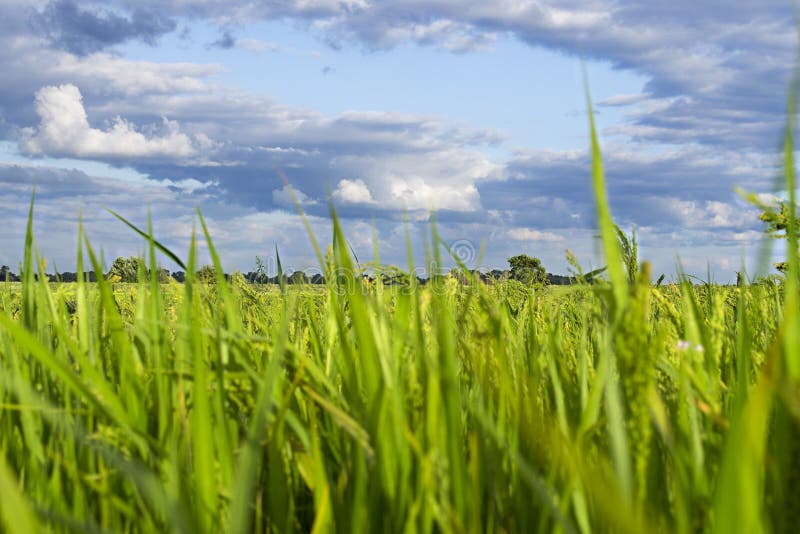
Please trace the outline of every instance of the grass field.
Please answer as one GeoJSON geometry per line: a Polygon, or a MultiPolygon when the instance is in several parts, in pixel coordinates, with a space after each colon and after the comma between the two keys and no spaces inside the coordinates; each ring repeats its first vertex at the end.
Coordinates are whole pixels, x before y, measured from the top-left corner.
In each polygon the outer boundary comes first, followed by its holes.
{"type": "MultiPolygon", "coordinates": [[[[800,355],[796,245],[790,244],[790,271],[785,280],[725,286],[682,283],[654,288],[647,263],[632,284],[624,272],[607,202],[599,150],[595,140],[593,178],[605,255],[609,263],[608,282],[560,289],[527,288],[514,283],[463,285],[447,277],[407,289],[365,285],[357,275],[336,218],[331,255],[319,258],[329,274],[324,290],[249,286],[236,276],[228,283],[201,219],[218,277],[204,284],[189,274],[185,284],[50,284],[33,276],[38,261],[30,228],[21,284],[7,284],[0,289],[0,506],[5,531],[142,532],[700,532],[790,531],[800,522],[800,424],[800,355]]],[[[78,269],[104,270],[90,244],[78,235],[78,269]]],[[[155,272],[160,246],[150,238],[149,267],[155,272]]],[[[185,260],[187,274],[198,270],[194,243],[185,260]]],[[[794,192],[793,172],[787,172],[789,191],[794,192]]]]}

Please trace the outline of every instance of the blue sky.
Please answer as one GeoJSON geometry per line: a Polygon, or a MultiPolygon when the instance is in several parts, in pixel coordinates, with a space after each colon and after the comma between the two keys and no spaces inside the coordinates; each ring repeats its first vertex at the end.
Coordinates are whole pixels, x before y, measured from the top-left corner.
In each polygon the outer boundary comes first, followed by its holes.
{"type": "Polygon", "coordinates": [[[104,210],[108,207],[142,223],[151,209],[159,237],[182,254],[187,248],[196,205],[204,212],[228,269],[251,270],[256,255],[269,256],[277,243],[291,269],[306,269],[316,264],[305,231],[279,176],[284,175],[295,189],[321,242],[329,237],[328,201],[333,200],[359,259],[370,257],[374,227],[383,261],[404,264],[407,229],[420,255],[432,208],[444,239],[457,244],[473,266],[505,268],[505,258],[520,252],[538,256],[551,272],[566,273],[565,249],[570,248],[586,266],[599,264],[590,180],[582,60],[586,64],[604,151],[612,211],[623,228],[637,227],[643,257],[653,261],[656,272],[674,273],[678,254],[687,272],[730,280],[746,258],[752,271],[762,232],[756,211],[737,199],[734,186],[766,194],[772,192],[788,84],[798,45],[790,2],[768,1],[663,2],[506,0],[488,3],[469,0],[287,0],[283,2],[6,0],[0,8],[0,216],[0,263],[16,266],[21,256],[26,208],[34,181],[38,182],[36,224],[38,249],[62,270],[74,268],[77,218],[81,211],[91,240],[109,257],[139,253],[144,245],[104,210]]]}

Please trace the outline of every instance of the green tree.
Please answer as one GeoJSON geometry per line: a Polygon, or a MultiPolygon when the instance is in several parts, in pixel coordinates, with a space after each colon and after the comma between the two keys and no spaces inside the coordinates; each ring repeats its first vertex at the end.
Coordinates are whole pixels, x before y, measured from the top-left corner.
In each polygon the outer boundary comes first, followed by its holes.
{"type": "Polygon", "coordinates": [[[522,254],[507,259],[511,269],[510,275],[512,279],[527,285],[542,284],[546,283],[546,271],[539,258],[532,257],[522,254]]]}
{"type": "MultiPolygon", "coordinates": [[[[140,266],[144,268],[143,260],[139,258],[133,257],[126,258],[118,257],[113,262],[106,276],[106,279],[117,282],[132,283],[138,282],[140,266]]],[[[168,270],[160,266],[156,270],[157,279],[159,283],[168,283],[170,279],[170,274],[168,270]]],[[[149,280],[151,274],[149,270],[144,269],[144,273],[145,279],[149,280]]]]}
{"type": "Polygon", "coordinates": [[[169,270],[159,266],[157,269],[157,274],[158,282],[163,284],[164,283],[169,283],[171,279],[169,270]]]}
{"type": "Polygon", "coordinates": [[[308,278],[304,271],[298,271],[293,272],[288,278],[288,283],[293,284],[304,284],[308,283],[308,278]]]}
{"type": "Polygon", "coordinates": [[[257,283],[265,283],[267,280],[267,268],[265,260],[261,257],[257,255],[255,258],[255,266],[254,277],[253,281],[257,283]]]}
{"type": "Polygon", "coordinates": [[[197,278],[201,283],[212,284],[216,282],[216,273],[213,266],[209,265],[204,265],[196,274],[197,278]]]}
{"type": "Polygon", "coordinates": [[[134,283],[138,281],[139,266],[140,260],[134,257],[127,258],[119,257],[114,260],[106,277],[108,279],[112,279],[116,281],[128,283],[134,283]]]}

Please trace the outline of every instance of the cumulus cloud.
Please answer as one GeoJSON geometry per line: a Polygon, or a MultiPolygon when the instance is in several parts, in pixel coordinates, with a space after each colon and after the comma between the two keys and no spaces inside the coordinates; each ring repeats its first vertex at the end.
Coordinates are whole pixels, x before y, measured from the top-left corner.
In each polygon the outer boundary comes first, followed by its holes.
{"type": "Polygon", "coordinates": [[[222,71],[222,66],[210,64],[180,63],[161,63],[131,60],[105,53],[94,54],[87,58],[57,52],[33,50],[31,60],[42,61],[40,73],[31,72],[34,80],[39,76],[52,80],[76,80],[94,88],[102,88],[101,94],[111,92],[127,96],[135,96],[153,94],[201,93],[209,90],[207,82],[222,71]]]}
{"type": "Polygon", "coordinates": [[[667,210],[681,218],[681,226],[687,228],[738,228],[742,226],[742,212],[741,208],[730,203],[718,201],[708,201],[702,202],[682,200],[675,198],[668,198],[663,200],[667,206],[667,210]]]}
{"type": "Polygon", "coordinates": [[[290,207],[294,207],[295,201],[301,205],[314,205],[318,203],[318,201],[311,198],[299,189],[291,188],[285,185],[281,188],[272,190],[272,197],[273,203],[279,206],[290,207]]]}
{"type": "Polygon", "coordinates": [[[632,94],[618,94],[602,99],[595,104],[599,107],[619,107],[628,106],[639,103],[648,99],[649,95],[642,93],[634,93],[632,94]]]}
{"type": "Polygon", "coordinates": [[[234,37],[230,31],[224,31],[216,41],[210,43],[209,47],[218,48],[225,50],[233,48],[237,44],[237,40],[234,37]]]}
{"type": "MultiPolygon", "coordinates": [[[[251,214],[230,227],[254,233],[257,225],[277,220],[289,205],[278,174],[284,172],[299,189],[311,216],[324,216],[326,184],[335,184],[345,220],[376,219],[379,225],[392,225],[404,210],[440,209],[442,228],[455,238],[491,237],[495,261],[535,237],[562,235],[573,250],[590,251],[595,217],[588,171],[590,162],[585,150],[520,152],[506,160],[485,148],[508,142],[494,131],[465,127],[448,119],[374,110],[329,115],[281,103],[215,82],[221,66],[195,63],[157,63],[123,58],[107,48],[133,40],[153,42],[170,29],[171,21],[212,23],[222,35],[259,20],[293,19],[336,47],[355,46],[369,50],[386,49],[409,42],[462,53],[492,46],[493,40],[512,36],[528,44],[604,62],[643,75],[648,81],[640,94],[618,94],[597,102],[601,106],[619,106],[628,119],[603,132],[609,194],[615,217],[623,225],[669,229],[642,235],[664,246],[660,258],[669,265],[677,245],[698,247],[697,257],[741,244],[759,234],[758,221],[732,199],[733,185],[769,191],[776,166],[772,155],[784,116],[785,87],[797,44],[790,8],[783,0],[735,1],[724,4],[679,0],[669,3],[574,0],[501,1],[455,0],[377,2],[328,0],[232,3],[220,0],[118,0],[111,4],[9,0],[0,7],[0,133],[31,154],[70,155],[132,165],[177,195],[198,194],[219,198],[251,214]],[[28,18],[33,6],[43,18],[61,8],[68,16],[31,28],[28,18]],[[54,92],[32,105],[31,95],[45,86],[54,92]],[[82,88],[77,99],[61,89],[66,83],[82,88]],[[214,161],[197,159],[212,148],[214,161]],[[159,116],[171,119],[152,127],[159,116]],[[159,13],[148,23],[145,14],[159,13]]],[[[287,51],[279,44],[230,36],[226,43],[260,52],[287,51]]],[[[228,214],[215,217],[224,232],[228,214]]]]}
{"type": "Polygon", "coordinates": [[[187,157],[196,153],[191,139],[179,130],[177,123],[163,119],[163,133],[148,137],[123,118],[117,116],[107,130],[101,130],[90,126],[79,89],[70,83],[65,85],[44,87],[36,93],[36,110],[41,122],[37,128],[24,129],[20,143],[21,151],[33,155],[52,155],[86,157],[150,157],[154,156],[187,157]]]}
{"type": "Polygon", "coordinates": [[[342,179],[338,184],[332,195],[335,200],[343,204],[370,204],[374,202],[370,191],[364,181],[359,179],[354,180],[342,179]]]}
{"type": "Polygon", "coordinates": [[[564,241],[562,237],[552,232],[539,230],[530,228],[512,228],[507,233],[510,238],[517,241],[551,242],[559,242],[564,241]]]}
{"type": "Polygon", "coordinates": [[[313,50],[302,50],[286,46],[276,42],[266,41],[251,37],[238,38],[234,36],[232,32],[226,28],[217,39],[206,46],[209,48],[216,48],[224,50],[228,50],[236,48],[247,50],[256,54],[269,53],[283,53],[297,56],[320,57],[320,53],[313,50]]]}
{"type": "MultiPolygon", "coordinates": [[[[386,210],[395,211],[413,211],[446,210],[462,212],[473,212],[481,208],[480,196],[477,187],[477,182],[503,179],[504,167],[475,150],[443,146],[439,149],[433,145],[430,150],[421,153],[417,150],[378,155],[366,154],[339,156],[333,160],[334,168],[344,173],[359,176],[368,186],[375,204],[386,210]]],[[[448,137],[439,140],[440,145],[448,137]]]]}
{"type": "Polygon", "coordinates": [[[774,95],[785,93],[797,43],[791,5],[782,0],[736,0],[725,3],[676,0],[667,4],[605,0],[551,0],[486,2],[478,0],[400,0],[389,2],[299,0],[276,3],[230,3],[213,0],[197,4],[181,0],[130,2],[126,5],[155,6],[171,16],[201,17],[221,23],[290,18],[307,24],[333,46],[340,47],[355,43],[369,49],[386,49],[409,42],[460,52],[488,47],[498,35],[511,35],[528,44],[603,61],[648,77],[644,98],[618,94],[603,104],[637,106],[645,113],[632,115],[631,133],[650,142],[674,142],[680,136],[684,142],[771,147],[783,117],[783,101],[774,95]],[[659,111],[649,110],[651,102],[670,102],[659,111]],[[681,95],[693,97],[685,100],[670,100],[681,95]]]}
{"type": "MultiPolygon", "coordinates": [[[[106,259],[143,253],[147,247],[140,237],[128,229],[105,210],[111,208],[138,224],[145,224],[151,212],[157,238],[185,260],[196,219],[195,207],[199,204],[227,270],[252,268],[254,256],[271,257],[275,244],[280,246],[285,268],[302,269],[315,266],[316,260],[302,220],[295,212],[282,210],[263,212],[229,203],[208,188],[184,181],[117,178],[89,175],[81,171],[39,166],[0,164],[0,218],[6,223],[0,226],[0,263],[16,268],[23,254],[27,206],[20,198],[29,197],[35,182],[37,193],[34,214],[34,228],[38,248],[50,263],[49,272],[53,269],[50,259],[62,270],[74,270],[78,218],[81,214],[85,231],[96,249],[103,248],[106,259]]],[[[330,237],[330,223],[322,218],[310,215],[308,219],[315,233],[324,244],[330,237]]],[[[201,264],[209,261],[207,248],[201,237],[198,244],[201,264]]],[[[166,267],[173,269],[179,268],[162,257],[166,267]]]]}
{"type": "Polygon", "coordinates": [[[177,24],[173,19],[164,16],[156,9],[145,10],[134,7],[130,16],[123,16],[110,10],[92,6],[84,8],[72,0],[56,0],[48,3],[43,10],[33,17],[34,24],[42,28],[54,46],[79,55],[86,55],[129,40],[136,39],[152,45],[158,37],[175,29],[177,24]]]}

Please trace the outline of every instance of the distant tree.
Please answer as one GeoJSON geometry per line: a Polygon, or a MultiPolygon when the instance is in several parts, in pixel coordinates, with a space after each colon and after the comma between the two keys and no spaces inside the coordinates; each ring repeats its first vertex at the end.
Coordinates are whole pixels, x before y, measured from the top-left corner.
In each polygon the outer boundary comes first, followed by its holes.
{"type": "Polygon", "coordinates": [[[158,267],[156,273],[157,271],[157,279],[159,283],[170,283],[170,272],[166,269],[162,267],[158,267]]]}
{"type": "Polygon", "coordinates": [[[547,273],[547,281],[548,285],[569,285],[573,283],[574,279],[568,276],[557,275],[555,274],[547,273]]]}
{"type": "Polygon", "coordinates": [[[294,271],[288,278],[288,283],[293,284],[304,284],[308,282],[308,279],[304,271],[294,271]]]}
{"type": "Polygon", "coordinates": [[[506,280],[510,278],[510,271],[506,270],[493,269],[489,273],[489,277],[493,280],[497,282],[501,282],[506,280]]]}
{"type": "Polygon", "coordinates": [[[181,283],[185,282],[185,272],[183,271],[176,271],[171,274],[171,277],[178,282],[181,283]]]}
{"type": "Polygon", "coordinates": [[[400,268],[394,265],[380,265],[378,270],[375,273],[375,277],[380,279],[382,284],[389,286],[394,286],[409,287],[412,283],[412,276],[400,268]]]}
{"type": "Polygon", "coordinates": [[[486,284],[489,280],[489,276],[488,272],[478,269],[474,269],[470,271],[470,273],[472,280],[479,281],[486,284]]]}
{"type": "Polygon", "coordinates": [[[78,278],[78,273],[74,272],[64,272],[58,274],[58,277],[62,283],[72,283],[77,282],[78,278]]]}
{"type": "Polygon", "coordinates": [[[456,267],[452,269],[448,272],[447,277],[452,278],[459,282],[459,283],[463,285],[467,284],[471,281],[461,268],[456,267]]]}
{"type": "MultiPolygon", "coordinates": [[[[140,258],[132,257],[126,258],[118,257],[113,262],[106,276],[106,279],[114,282],[135,283],[139,281],[139,272],[140,266],[143,266],[143,262],[140,258]]],[[[159,283],[168,283],[170,279],[170,274],[168,270],[159,266],[156,270],[157,279],[159,283]]],[[[148,269],[144,269],[144,275],[146,280],[150,280],[151,273],[148,269]]]]}
{"type": "Polygon", "coordinates": [[[127,283],[134,283],[138,281],[139,264],[140,262],[139,258],[132,257],[128,258],[118,257],[113,262],[106,278],[112,280],[127,283]]]}
{"type": "Polygon", "coordinates": [[[511,279],[516,280],[526,285],[538,285],[546,283],[546,271],[539,258],[532,257],[522,254],[507,259],[511,269],[510,274],[511,279]]]}
{"type": "Polygon", "coordinates": [[[251,281],[258,283],[264,283],[267,279],[266,266],[266,262],[259,256],[255,256],[255,270],[252,274],[251,281]]]}
{"type": "Polygon", "coordinates": [[[214,268],[210,265],[204,265],[196,274],[197,278],[200,282],[205,283],[214,283],[216,280],[216,276],[214,268]]]}

